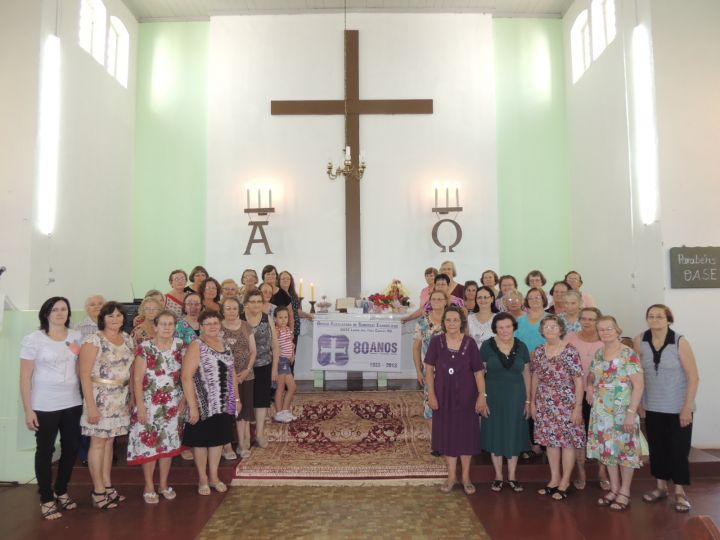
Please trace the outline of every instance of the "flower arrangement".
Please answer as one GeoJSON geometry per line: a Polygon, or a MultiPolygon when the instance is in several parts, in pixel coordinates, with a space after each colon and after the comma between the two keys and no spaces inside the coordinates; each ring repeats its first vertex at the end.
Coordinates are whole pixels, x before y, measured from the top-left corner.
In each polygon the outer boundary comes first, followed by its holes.
{"type": "Polygon", "coordinates": [[[391,309],[395,312],[400,312],[405,311],[410,304],[409,294],[399,279],[394,279],[382,293],[376,293],[368,297],[368,301],[372,302],[374,311],[379,312],[386,310],[391,309]]]}

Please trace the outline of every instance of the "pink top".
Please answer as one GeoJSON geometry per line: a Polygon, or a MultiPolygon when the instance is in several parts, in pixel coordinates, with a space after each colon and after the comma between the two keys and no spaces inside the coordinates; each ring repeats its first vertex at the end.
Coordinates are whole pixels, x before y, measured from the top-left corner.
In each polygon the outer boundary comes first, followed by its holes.
{"type": "Polygon", "coordinates": [[[583,306],[584,307],[596,307],[596,304],[591,294],[583,291],[581,291],[583,306]]]}
{"type": "Polygon", "coordinates": [[[421,290],[420,297],[420,305],[424,306],[429,300],[433,287],[432,286],[428,286],[421,290]]]}
{"type": "MultiPolygon", "coordinates": [[[[602,341],[587,342],[582,340],[577,333],[572,332],[568,334],[566,338],[567,342],[573,345],[578,351],[580,355],[581,364],[583,372],[583,380],[586,382],[592,360],[599,349],[602,348],[602,341]]],[[[592,388],[588,388],[586,383],[586,391],[590,391],[592,388]]]]}
{"type": "Polygon", "coordinates": [[[293,335],[293,331],[290,327],[286,326],[277,329],[280,352],[280,356],[288,359],[292,358],[294,353],[293,335]]]}

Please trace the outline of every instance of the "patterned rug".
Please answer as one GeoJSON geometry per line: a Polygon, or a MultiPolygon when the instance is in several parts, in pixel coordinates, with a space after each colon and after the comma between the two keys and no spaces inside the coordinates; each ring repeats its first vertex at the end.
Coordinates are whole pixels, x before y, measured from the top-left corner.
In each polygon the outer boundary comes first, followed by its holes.
{"type": "Polygon", "coordinates": [[[299,419],[289,424],[282,424],[268,421],[266,428],[269,445],[264,449],[254,447],[251,456],[238,464],[232,485],[345,485],[384,484],[389,485],[438,484],[447,474],[444,460],[431,455],[429,426],[422,416],[423,407],[421,393],[417,391],[391,391],[387,392],[335,392],[300,394],[296,395],[293,412],[299,419]]]}
{"type": "Polygon", "coordinates": [[[449,494],[442,494],[436,486],[394,487],[390,486],[368,487],[252,487],[231,489],[198,538],[203,540],[260,539],[373,539],[458,539],[489,540],[489,536],[474,512],[466,496],[458,489],[449,494]]]}

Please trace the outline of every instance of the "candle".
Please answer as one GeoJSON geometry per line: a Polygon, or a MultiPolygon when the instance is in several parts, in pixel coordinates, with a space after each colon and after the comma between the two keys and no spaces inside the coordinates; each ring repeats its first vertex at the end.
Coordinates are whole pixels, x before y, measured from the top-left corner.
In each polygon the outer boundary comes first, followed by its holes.
{"type": "Polygon", "coordinates": [[[351,151],[350,146],[346,146],[345,153],[345,159],[347,160],[351,160],[351,151]]]}
{"type": "Polygon", "coordinates": [[[268,205],[271,209],[272,205],[272,190],[273,189],[269,188],[269,205],[268,205]]]}
{"type": "Polygon", "coordinates": [[[314,283],[311,282],[311,301],[314,301],[315,299],[315,290],[314,283]]]}
{"type": "Polygon", "coordinates": [[[435,208],[439,207],[438,206],[438,189],[439,188],[435,187],[435,208]]]}
{"type": "Polygon", "coordinates": [[[456,207],[459,207],[459,188],[456,187],[456,207]]]}
{"type": "Polygon", "coordinates": [[[446,187],[446,207],[449,207],[449,187],[446,187]]]}
{"type": "Polygon", "coordinates": [[[303,280],[304,279],[300,278],[299,283],[299,297],[303,297],[303,280]]]}
{"type": "Polygon", "coordinates": [[[249,187],[246,191],[247,199],[247,204],[246,208],[249,209],[250,209],[250,192],[249,187]]]}
{"type": "Polygon", "coordinates": [[[259,187],[258,189],[258,208],[262,208],[261,203],[261,191],[259,187]]]}
{"type": "Polygon", "coordinates": [[[364,161],[364,154],[362,150],[361,150],[359,155],[359,159],[362,164],[364,161]]]}

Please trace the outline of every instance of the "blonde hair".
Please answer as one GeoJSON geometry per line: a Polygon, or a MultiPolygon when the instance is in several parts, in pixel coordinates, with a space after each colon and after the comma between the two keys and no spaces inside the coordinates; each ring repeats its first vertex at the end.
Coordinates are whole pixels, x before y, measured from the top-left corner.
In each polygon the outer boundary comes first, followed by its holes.
{"type": "Polygon", "coordinates": [[[452,273],[451,277],[453,278],[457,276],[457,271],[454,262],[453,262],[449,260],[445,260],[447,261],[443,261],[440,267],[442,268],[442,266],[447,265],[445,264],[450,265],[452,269],[452,273]]]}
{"type": "Polygon", "coordinates": [[[231,278],[230,278],[223,280],[221,283],[221,288],[228,284],[232,284],[238,287],[238,286],[237,282],[233,279],[231,278]]]}
{"type": "Polygon", "coordinates": [[[623,331],[618,324],[616,318],[611,315],[605,315],[598,318],[596,324],[596,330],[598,325],[602,322],[607,321],[611,321],[619,337],[622,336],[623,331]]]}
{"type": "Polygon", "coordinates": [[[145,310],[150,303],[155,303],[160,311],[164,310],[164,305],[161,304],[160,301],[152,296],[146,296],[141,303],[138,310],[138,315],[144,317],[145,315],[145,310]]]}

